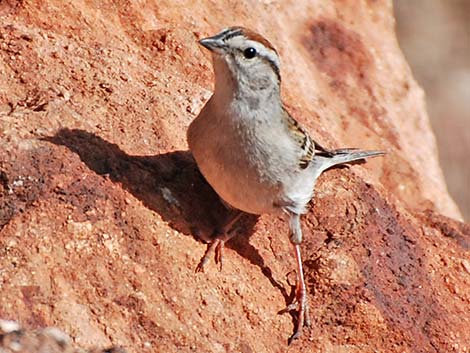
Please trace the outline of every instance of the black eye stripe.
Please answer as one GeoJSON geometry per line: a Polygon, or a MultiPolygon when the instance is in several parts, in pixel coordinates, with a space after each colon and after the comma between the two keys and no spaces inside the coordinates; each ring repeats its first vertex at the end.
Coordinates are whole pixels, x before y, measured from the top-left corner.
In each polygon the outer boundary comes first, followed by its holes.
{"type": "Polygon", "coordinates": [[[280,72],[278,65],[273,61],[265,57],[263,57],[269,64],[275,73],[279,81],[281,81],[280,72]]]}
{"type": "MultiPolygon", "coordinates": [[[[280,70],[276,62],[267,56],[266,55],[262,55],[260,52],[256,52],[256,56],[260,59],[268,63],[271,67],[275,73],[279,81],[281,81],[280,70]]],[[[240,49],[238,49],[240,53],[241,52],[244,56],[244,50],[240,49]]]]}

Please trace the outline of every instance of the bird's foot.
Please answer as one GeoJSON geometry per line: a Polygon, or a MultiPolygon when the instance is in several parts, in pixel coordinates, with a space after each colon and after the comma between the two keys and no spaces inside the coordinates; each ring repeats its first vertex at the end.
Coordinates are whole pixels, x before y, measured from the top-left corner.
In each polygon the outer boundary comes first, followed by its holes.
{"type": "Polygon", "coordinates": [[[219,266],[219,270],[222,271],[223,261],[223,251],[225,243],[225,240],[215,238],[209,245],[204,255],[201,259],[197,267],[196,268],[195,272],[204,272],[205,267],[214,252],[214,257],[215,261],[219,266]]]}
{"type": "Polygon", "coordinates": [[[296,327],[294,332],[292,336],[288,339],[288,345],[290,345],[294,340],[298,339],[301,335],[304,327],[310,327],[311,323],[309,313],[309,307],[306,294],[304,293],[298,293],[294,299],[291,304],[290,304],[284,309],[279,312],[279,314],[290,312],[297,309],[298,314],[296,327]]]}

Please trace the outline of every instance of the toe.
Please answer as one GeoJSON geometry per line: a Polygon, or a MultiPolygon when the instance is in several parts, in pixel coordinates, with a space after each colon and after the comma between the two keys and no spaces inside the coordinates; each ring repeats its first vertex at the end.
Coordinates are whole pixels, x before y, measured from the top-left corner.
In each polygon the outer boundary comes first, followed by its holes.
{"type": "Polygon", "coordinates": [[[288,340],[288,345],[290,345],[294,340],[298,339],[301,335],[301,331],[297,330],[288,340]]]}
{"type": "Polygon", "coordinates": [[[294,298],[294,300],[283,309],[278,312],[278,314],[282,314],[290,312],[294,310],[298,310],[298,302],[296,298],[294,298]]]}
{"type": "Polygon", "coordinates": [[[195,270],[196,273],[204,272],[204,268],[207,262],[207,259],[204,257],[203,257],[197,266],[195,270]]]}

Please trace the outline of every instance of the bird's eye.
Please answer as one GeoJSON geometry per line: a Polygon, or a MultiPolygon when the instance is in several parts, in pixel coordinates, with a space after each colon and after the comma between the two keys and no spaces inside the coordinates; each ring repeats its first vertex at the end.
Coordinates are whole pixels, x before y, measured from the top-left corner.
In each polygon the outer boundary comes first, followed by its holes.
{"type": "Polygon", "coordinates": [[[256,49],[252,47],[248,47],[250,48],[245,49],[243,53],[245,57],[245,58],[250,59],[255,57],[257,53],[256,49]]]}

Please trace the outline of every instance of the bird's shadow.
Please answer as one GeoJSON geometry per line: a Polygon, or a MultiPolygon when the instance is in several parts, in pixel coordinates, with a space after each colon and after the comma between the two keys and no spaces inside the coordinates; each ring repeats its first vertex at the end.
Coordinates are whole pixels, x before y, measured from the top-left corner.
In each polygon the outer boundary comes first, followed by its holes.
{"type": "MultiPolygon", "coordinates": [[[[200,173],[190,151],[176,151],[150,156],[130,156],[120,149],[118,145],[111,143],[92,133],[78,129],[69,129],[65,128],[60,130],[55,135],[42,139],[57,145],[65,146],[73,152],[79,155],[80,159],[95,173],[109,177],[114,182],[118,182],[146,206],[160,215],[164,221],[181,234],[189,235],[199,240],[210,238],[216,228],[229,216],[229,212],[221,202],[218,196],[200,173]]],[[[265,264],[257,249],[250,244],[248,239],[253,233],[258,217],[246,214],[237,224],[235,230],[239,234],[243,234],[244,239],[233,239],[227,242],[227,246],[260,268],[262,272],[270,281],[273,286],[280,290],[287,301],[290,296],[287,292],[286,288],[273,278],[271,271],[265,264]]]]}

